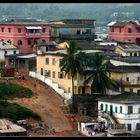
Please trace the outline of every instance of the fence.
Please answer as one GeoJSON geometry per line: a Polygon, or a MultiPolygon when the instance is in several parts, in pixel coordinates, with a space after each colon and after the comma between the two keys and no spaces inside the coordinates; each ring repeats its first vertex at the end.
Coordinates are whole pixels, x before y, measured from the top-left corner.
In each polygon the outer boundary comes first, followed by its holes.
{"type": "Polygon", "coordinates": [[[52,88],[64,99],[64,103],[66,104],[70,104],[71,102],[71,93],[67,93],[62,89],[60,88],[58,84],[53,82],[51,79],[47,78],[39,73],[31,71],[29,72],[29,76],[31,76],[32,77],[40,80],[52,88]]]}

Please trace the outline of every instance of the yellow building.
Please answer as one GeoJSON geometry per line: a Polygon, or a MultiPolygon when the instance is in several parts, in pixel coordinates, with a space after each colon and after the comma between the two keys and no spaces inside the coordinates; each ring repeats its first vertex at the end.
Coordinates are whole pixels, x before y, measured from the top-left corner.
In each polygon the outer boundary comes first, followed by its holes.
{"type": "Polygon", "coordinates": [[[110,78],[116,81],[117,81],[120,86],[119,90],[122,91],[131,92],[140,93],[140,67],[138,66],[117,66],[116,68],[115,66],[109,75],[110,78]]]}
{"type": "Polygon", "coordinates": [[[115,52],[122,55],[123,56],[140,56],[140,47],[138,45],[134,44],[120,44],[122,45],[118,45],[115,49],[115,52]]]}
{"type": "MultiPolygon", "coordinates": [[[[37,73],[39,73],[50,79],[55,83],[56,83],[67,93],[72,93],[72,83],[71,76],[69,75],[65,75],[65,73],[63,72],[61,72],[60,65],[62,58],[61,54],[59,53],[66,53],[66,49],[59,49],[53,50],[52,48],[54,47],[50,47],[51,49],[49,50],[49,46],[47,49],[47,46],[38,46],[37,49],[37,73]]],[[[84,82],[85,78],[84,77],[77,74],[74,79],[74,88],[75,94],[80,94],[84,93],[91,94],[90,84],[86,85],[86,87],[84,86],[84,82]]],[[[90,54],[97,52],[101,52],[103,51],[93,50],[83,50],[83,52],[90,54]]],[[[50,45],[49,43],[48,45],[50,45]]],[[[65,47],[61,47],[63,48],[65,47]]]]}

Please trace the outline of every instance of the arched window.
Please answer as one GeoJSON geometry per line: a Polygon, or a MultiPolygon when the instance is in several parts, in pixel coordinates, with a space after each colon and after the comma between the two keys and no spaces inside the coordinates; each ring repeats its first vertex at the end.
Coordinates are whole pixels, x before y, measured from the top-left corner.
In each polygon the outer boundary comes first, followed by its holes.
{"type": "Polygon", "coordinates": [[[22,41],[20,40],[18,40],[18,45],[22,45],[22,41]]]}

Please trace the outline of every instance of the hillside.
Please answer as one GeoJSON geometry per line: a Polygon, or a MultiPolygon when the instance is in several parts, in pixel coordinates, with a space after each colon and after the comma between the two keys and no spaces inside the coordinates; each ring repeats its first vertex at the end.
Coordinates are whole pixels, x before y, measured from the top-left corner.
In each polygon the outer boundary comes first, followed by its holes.
{"type": "Polygon", "coordinates": [[[71,4],[63,3],[59,4],[53,3],[38,3],[40,4],[34,3],[11,3],[13,4],[8,3],[2,4],[1,2],[0,7],[0,17],[8,17],[6,16],[15,17],[20,17],[24,15],[24,17],[32,17],[47,20],[45,21],[52,20],[53,20],[65,18],[75,18],[96,19],[96,25],[105,25],[109,22],[113,20],[120,19],[126,20],[139,19],[140,7],[139,9],[140,4],[126,4],[100,3],[83,3],[71,4]]]}

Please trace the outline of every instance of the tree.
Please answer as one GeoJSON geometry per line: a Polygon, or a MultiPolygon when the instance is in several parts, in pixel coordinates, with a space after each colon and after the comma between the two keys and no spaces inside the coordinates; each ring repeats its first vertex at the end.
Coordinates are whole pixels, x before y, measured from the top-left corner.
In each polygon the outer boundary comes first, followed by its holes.
{"type": "Polygon", "coordinates": [[[74,92],[74,76],[78,74],[77,73],[81,75],[82,73],[83,75],[84,63],[83,64],[84,53],[78,50],[80,49],[76,46],[76,45],[74,41],[70,41],[68,44],[67,46],[66,44],[66,52],[68,53],[64,54],[63,52],[62,56],[63,56],[61,63],[61,71],[64,71],[65,73],[65,75],[70,74],[72,79],[72,108],[75,109],[74,98],[75,93],[74,92]]]}
{"type": "Polygon", "coordinates": [[[91,91],[97,93],[106,94],[106,90],[112,88],[110,87],[115,86],[115,84],[107,75],[108,72],[110,72],[110,61],[104,56],[106,55],[102,55],[98,53],[94,53],[96,54],[90,58],[92,58],[91,61],[91,65],[90,69],[89,69],[85,71],[86,75],[88,75],[88,78],[84,81],[85,85],[90,82],[91,82],[91,91]]]}

